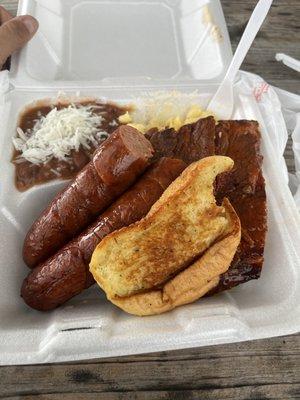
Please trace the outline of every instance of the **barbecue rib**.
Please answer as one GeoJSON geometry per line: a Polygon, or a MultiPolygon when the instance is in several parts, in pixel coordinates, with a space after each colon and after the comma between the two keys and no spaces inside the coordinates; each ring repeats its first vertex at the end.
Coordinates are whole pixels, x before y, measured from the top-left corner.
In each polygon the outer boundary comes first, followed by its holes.
{"type": "Polygon", "coordinates": [[[233,261],[228,271],[221,276],[218,286],[212,290],[209,294],[214,294],[221,291],[229,289],[235,286],[253,279],[258,279],[261,273],[263,262],[263,257],[267,227],[267,217],[265,183],[261,170],[262,158],[260,154],[260,137],[259,126],[256,121],[242,121],[220,121],[216,128],[216,153],[219,155],[225,155],[232,158],[235,162],[234,169],[230,172],[222,175],[217,182],[217,196],[221,202],[224,196],[228,198],[235,209],[241,221],[242,231],[241,241],[233,261]]]}
{"type": "Polygon", "coordinates": [[[214,294],[259,277],[262,269],[267,222],[265,184],[261,169],[262,159],[260,152],[260,137],[259,126],[256,121],[220,121],[216,126],[213,117],[198,120],[195,124],[184,125],[177,133],[174,129],[167,129],[162,131],[152,130],[146,134],[155,150],[155,159],[163,156],[180,158],[188,164],[208,156],[216,154],[231,157],[235,162],[233,170],[218,177],[216,184],[216,194],[220,203],[225,196],[229,199],[236,211],[241,221],[242,229],[242,238],[234,259],[229,269],[225,274],[221,275],[219,284],[209,292],[209,295],[214,294]]]}
{"type": "Polygon", "coordinates": [[[197,161],[205,157],[211,156],[215,154],[215,121],[213,117],[208,117],[199,120],[195,123],[183,126],[177,131],[171,128],[161,131],[156,129],[152,129],[146,133],[146,137],[151,143],[155,151],[154,156],[154,160],[164,157],[180,158],[187,164],[197,161]]]}

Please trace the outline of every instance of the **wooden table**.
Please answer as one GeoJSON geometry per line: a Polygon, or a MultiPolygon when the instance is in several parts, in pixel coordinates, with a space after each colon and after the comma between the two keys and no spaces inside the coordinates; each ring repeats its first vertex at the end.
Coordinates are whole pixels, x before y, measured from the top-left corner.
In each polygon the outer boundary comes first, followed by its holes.
{"type": "MultiPolygon", "coordinates": [[[[135,356],[51,365],[43,365],[19,367],[0,367],[0,398],[30,398],[47,400],[64,399],[114,400],[137,399],[177,399],[292,399],[300,398],[300,335],[234,344],[135,356]]],[[[300,59],[300,33],[299,29],[300,7],[300,0],[275,0],[269,17],[246,59],[243,69],[257,73],[262,76],[270,83],[279,87],[299,93],[300,89],[299,74],[276,62],[274,58],[276,52],[283,52],[300,59]]],[[[255,0],[222,0],[233,46],[235,46],[244,28],[250,13],[255,4],[255,0]]],[[[17,0],[0,0],[0,4],[15,12],[17,0]]],[[[287,160],[291,166],[291,151],[286,151],[287,160]]]]}

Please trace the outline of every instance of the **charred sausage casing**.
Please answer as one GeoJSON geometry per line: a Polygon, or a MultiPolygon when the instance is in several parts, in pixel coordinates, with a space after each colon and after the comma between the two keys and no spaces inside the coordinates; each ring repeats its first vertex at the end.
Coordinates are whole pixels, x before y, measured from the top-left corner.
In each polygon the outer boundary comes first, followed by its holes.
{"type": "Polygon", "coordinates": [[[153,204],[158,200],[166,188],[179,176],[186,166],[185,162],[175,159],[163,158],[150,167],[143,176],[91,225],[87,230],[67,244],[53,256],[33,270],[24,281],[21,291],[21,295],[26,303],[32,308],[43,311],[50,310],[64,303],[93,284],[94,280],[89,271],[89,264],[93,251],[101,240],[110,233],[137,221],[144,217],[148,212],[153,204]]]}
{"type": "Polygon", "coordinates": [[[97,149],[91,161],[62,192],[60,192],[32,225],[25,239],[23,249],[23,258],[26,264],[32,269],[52,255],[71,239],[84,229],[106,208],[128,188],[132,185],[137,178],[141,175],[149,164],[153,153],[152,145],[138,130],[128,126],[121,126],[97,149]]]}

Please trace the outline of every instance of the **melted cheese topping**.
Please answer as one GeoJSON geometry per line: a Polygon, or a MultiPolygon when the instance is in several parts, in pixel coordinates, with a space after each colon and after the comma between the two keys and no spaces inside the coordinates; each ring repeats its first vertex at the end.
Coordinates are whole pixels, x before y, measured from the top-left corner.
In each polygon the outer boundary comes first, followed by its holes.
{"type": "Polygon", "coordinates": [[[21,152],[19,160],[25,159],[35,164],[45,163],[54,157],[60,160],[67,160],[72,150],[78,151],[81,146],[86,149],[90,148],[89,142],[97,145],[98,141],[108,136],[107,132],[100,130],[99,127],[103,119],[100,115],[95,115],[91,106],[79,106],[71,105],[60,110],[53,108],[46,116],[42,116],[35,124],[33,128],[25,133],[21,128],[17,128],[18,137],[13,139],[13,143],[17,151],[21,152]]]}

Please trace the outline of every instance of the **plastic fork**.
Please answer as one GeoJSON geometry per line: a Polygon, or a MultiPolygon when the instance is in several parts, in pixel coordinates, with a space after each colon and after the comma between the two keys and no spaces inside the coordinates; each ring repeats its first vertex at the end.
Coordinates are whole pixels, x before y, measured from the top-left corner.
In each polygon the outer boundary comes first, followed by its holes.
{"type": "Polygon", "coordinates": [[[259,0],[251,16],[240,41],[224,78],[216,93],[213,97],[208,106],[207,109],[215,114],[220,119],[228,119],[232,116],[234,104],[233,85],[235,77],[257,34],[267,15],[272,4],[273,0],[259,0]]]}

